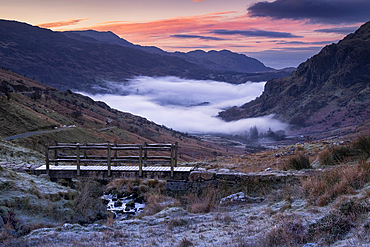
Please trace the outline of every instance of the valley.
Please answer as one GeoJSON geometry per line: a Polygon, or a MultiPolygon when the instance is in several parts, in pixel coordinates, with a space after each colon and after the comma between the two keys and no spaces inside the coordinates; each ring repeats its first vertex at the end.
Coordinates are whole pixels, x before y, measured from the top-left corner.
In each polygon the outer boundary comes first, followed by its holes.
{"type": "Polygon", "coordinates": [[[275,70],[250,57],[226,51],[175,53],[171,54],[158,48],[135,45],[120,38],[111,32],[57,32],[14,21],[0,20],[0,27],[0,164],[0,246],[223,246],[370,246],[370,93],[369,61],[370,22],[365,23],[356,31],[337,43],[324,47],[321,52],[299,65],[297,69],[275,70]],[[47,174],[34,175],[34,170],[45,163],[45,144],[62,143],[178,143],[178,166],[187,168],[194,167],[186,179],[179,181],[144,178],[140,179],[80,178],[51,180],[47,174]],[[103,202],[104,195],[114,195],[118,198],[138,198],[145,203],[144,211],[127,219],[116,218],[103,202]]]}

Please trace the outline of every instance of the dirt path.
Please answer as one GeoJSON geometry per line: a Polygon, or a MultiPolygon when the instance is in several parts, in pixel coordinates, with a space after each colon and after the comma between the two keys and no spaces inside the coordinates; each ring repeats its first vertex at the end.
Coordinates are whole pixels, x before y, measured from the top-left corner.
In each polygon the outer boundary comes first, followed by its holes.
{"type": "Polygon", "coordinates": [[[69,127],[64,127],[62,128],[50,130],[41,131],[29,132],[24,133],[12,136],[6,137],[3,138],[3,139],[8,141],[20,138],[22,138],[38,134],[47,133],[56,131],[60,131],[68,128],[69,127]]]}

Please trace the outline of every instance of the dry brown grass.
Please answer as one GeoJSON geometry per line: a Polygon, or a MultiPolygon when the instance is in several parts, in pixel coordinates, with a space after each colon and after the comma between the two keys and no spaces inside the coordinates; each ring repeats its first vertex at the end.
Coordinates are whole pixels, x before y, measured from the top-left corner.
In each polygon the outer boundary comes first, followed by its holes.
{"type": "Polygon", "coordinates": [[[286,171],[289,170],[297,170],[308,169],[312,169],[308,156],[304,156],[303,154],[299,154],[291,157],[286,161],[282,164],[281,168],[286,171]]]}
{"type": "Polygon", "coordinates": [[[189,212],[194,213],[207,213],[212,211],[218,208],[221,197],[222,198],[226,196],[230,193],[229,191],[224,189],[225,188],[218,188],[218,189],[210,187],[211,188],[205,188],[201,191],[198,193],[189,193],[185,196],[183,198],[183,204],[189,212]]]}
{"type": "Polygon", "coordinates": [[[307,242],[306,239],[306,230],[301,219],[292,220],[290,219],[283,219],[282,221],[269,231],[265,235],[263,241],[263,246],[297,246],[307,242]]]}
{"type": "Polygon", "coordinates": [[[329,245],[341,239],[346,236],[349,231],[356,226],[359,219],[365,214],[369,212],[369,206],[367,202],[363,200],[355,199],[348,199],[347,197],[343,197],[334,205],[334,209],[324,216],[308,226],[307,233],[306,235],[308,240],[318,242],[318,241],[325,245],[329,245]]]}
{"type": "Polygon", "coordinates": [[[363,161],[359,165],[336,167],[327,170],[320,173],[313,177],[302,179],[302,187],[303,191],[309,200],[313,205],[324,206],[331,202],[340,195],[347,194],[352,194],[356,193],[355,190],[360,188],[366,183],[370,181],[370,163],[363,161]]]}
{"type": "Polygon", "coordinates": [[[181,204],[177,199],[170,197],[164,195],[151,193],[152,194],[149,194],[145,195],[146,200],[146,204],[144,210],[142,214],[145,215],[152,215],[159,212],[168,207],[179,207],[182,205],[181,204]]]}

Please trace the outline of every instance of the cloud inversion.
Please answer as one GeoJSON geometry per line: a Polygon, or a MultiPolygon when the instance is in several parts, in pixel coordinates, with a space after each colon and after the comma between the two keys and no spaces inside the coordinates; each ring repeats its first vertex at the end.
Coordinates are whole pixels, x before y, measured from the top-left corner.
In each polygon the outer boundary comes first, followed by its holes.
{"type": "Polygon", "coordinates": [[[93,99],[103,101],[114,108],[142,116],[158,124],[162,124],[179,131],[193,133],[226,133],[231,134],[242,133],[255,125],[261,130],[265,131],[270,127],[274,130],[283,129],[287,126],[270,116],[257,118],[246,119],[230,122],[226,122],[221,119],[216,117],[219,111],[226,109],[235,105],[239,106],[253,99],[261,94],[263,90],[265,82],[255,83],[246,83],[238,85],[213,81],[205,81],[189,80],[172,77],[151,78],[149,77],[138,77],[125,84],[120,84],[113,82],[106,84],[117,94],[95,95],[91,96],[93,99]]]}
{"type": "Polygon", "coordinates": [[[248,7],[249,14],[253,17],[270,17],[276,19],[310,20],[311,22],[318,23],[352,23],[365,22],[369,20],[370,1],[366,0],[288,0],[276,0],[273,2],[267,2],[267,1],[255,3],[248,7]]]}

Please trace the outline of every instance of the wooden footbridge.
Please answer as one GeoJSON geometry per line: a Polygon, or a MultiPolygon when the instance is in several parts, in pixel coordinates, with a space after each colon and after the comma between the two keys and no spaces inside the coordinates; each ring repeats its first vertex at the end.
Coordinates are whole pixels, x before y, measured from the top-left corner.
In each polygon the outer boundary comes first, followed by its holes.
{"type": "Polygon", "coordinates": [[[173,179],[186,180],[193,167],[177,167],[178,144],[150,144],[146,143],[142,144],[94,143],[57,143],[56,141],[54,145],[46,145],[45,156],[45,165],[38,168],[34,171],[36,175],[47,174],[53,179],[68,179],[80,177],[109,178],[150,178],[165,179],[169,178],[173,179]],[[70,162],[70,166],[65,164],[70,162]]]}

